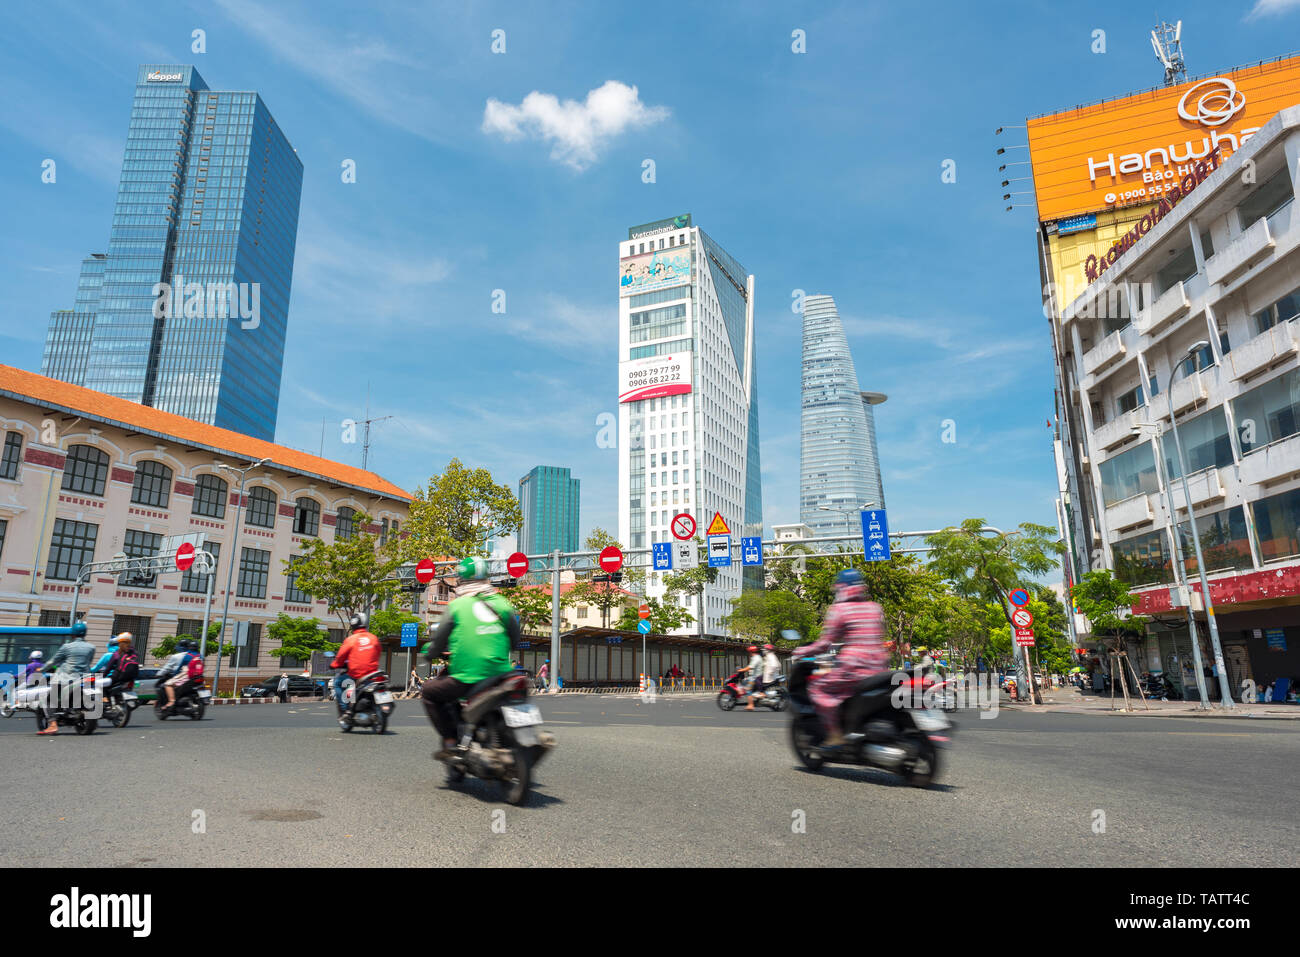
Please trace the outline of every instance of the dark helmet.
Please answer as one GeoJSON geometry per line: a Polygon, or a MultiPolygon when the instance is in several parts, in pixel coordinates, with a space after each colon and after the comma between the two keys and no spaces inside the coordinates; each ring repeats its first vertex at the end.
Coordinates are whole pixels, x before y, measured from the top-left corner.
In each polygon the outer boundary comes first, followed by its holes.
{"type": "Polygon", "coordinates": [[[182,651],[192,652],[198,650],[198,644],[193,638],[183,638],[177,644],[177,648],[182,651]]]}
{"type": "Polygon", "coordinates": [[[855,569],[849,568],[840,571],[837,575],[835,581],[836,585],[859,585],[863,584],[863,578],[860,572],[855,569]]]}
{"type": "Polygon", "coordinates": [[[350,620],[350,631],[355,631],[367,628],[369,621],[369,616],[365,613],[355,613],[350,620]]]}

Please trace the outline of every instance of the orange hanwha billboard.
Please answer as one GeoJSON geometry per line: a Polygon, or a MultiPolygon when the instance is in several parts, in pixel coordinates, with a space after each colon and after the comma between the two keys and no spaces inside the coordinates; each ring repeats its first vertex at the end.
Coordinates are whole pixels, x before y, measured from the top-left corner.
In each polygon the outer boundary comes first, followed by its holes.
{"type": "Polygon", "coordinates": [[[1159,201],[1195,164],[1216,149],[1224,160],[1279,111],[1300,102],[1300,56],[1235,69],[1218,75],[1027,120],[1030,159],[1039,220],[1043,222],[1159,201]]]}

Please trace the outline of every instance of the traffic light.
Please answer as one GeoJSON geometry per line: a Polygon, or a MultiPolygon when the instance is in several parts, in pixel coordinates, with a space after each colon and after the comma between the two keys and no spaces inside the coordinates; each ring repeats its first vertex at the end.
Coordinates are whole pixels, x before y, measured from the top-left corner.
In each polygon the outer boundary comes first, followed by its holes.
{"type": "Polygon", "coordinates": [[[500,589],[517,587],[517,579],[510,577],[503,578],[492,580],[490,583],[492,587],[500,589]]]}
{"type": "Polygon", "coordinates": [[[623,575],[621,571],[615,573],[600,575],[596,575],[591,578],[593,583],[618,583],[622,581],[623,575]]]}

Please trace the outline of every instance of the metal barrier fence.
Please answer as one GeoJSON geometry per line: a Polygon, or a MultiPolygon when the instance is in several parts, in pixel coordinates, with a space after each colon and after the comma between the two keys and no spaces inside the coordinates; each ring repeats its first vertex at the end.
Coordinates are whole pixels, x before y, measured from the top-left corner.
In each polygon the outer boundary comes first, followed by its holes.
{"type": "MultiPolygon", "coordinates": [[[[659,694],[668,694],[713,693],[719,691],[725,682],[719,678],[683,678],[664,682],[654,681],[654,693],[659,694]]],[[[638,683],[621,683],[613,685],[565,686],[559,693],[633,694],[641,693],[638,683]]]]}

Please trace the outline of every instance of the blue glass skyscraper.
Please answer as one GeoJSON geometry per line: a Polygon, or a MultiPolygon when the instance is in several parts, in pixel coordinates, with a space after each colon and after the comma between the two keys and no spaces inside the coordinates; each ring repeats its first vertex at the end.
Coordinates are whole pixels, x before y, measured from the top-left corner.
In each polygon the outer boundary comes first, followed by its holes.
{"type": "Polygon", "coordinates": [[[52,313],[42,366],[43,374],[262,439],[274,439],[303,170],[295,152],[257,92],[212,92],[192,66],[144,65],[139,70],[107,254],[93,254],[83,262],[74,310],[52,313]]]}
{"type": "Polygon", "coordinates": [[[550,552],[556,549],[566,552],[578,551],[579,546],[580,480],[572,478],[568,468],[537,466],[519,481],[519,499],[523,515],[518,544],[519,550],[531,555],[550,552]]]}
{"type": "Polygon", "coordinates": [[[856,513],[863,505],[885,506],[879,463],[872,406],[886,400],[884,394],[861,391],[843,327],[832,296],[816,295],[804,299],[801,414],[800,521],[819,535],[855,534],[859,527],[856,513]]]}

